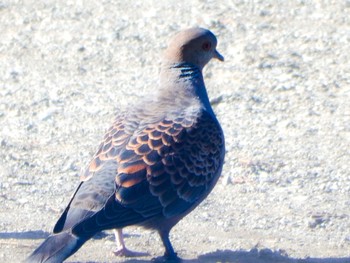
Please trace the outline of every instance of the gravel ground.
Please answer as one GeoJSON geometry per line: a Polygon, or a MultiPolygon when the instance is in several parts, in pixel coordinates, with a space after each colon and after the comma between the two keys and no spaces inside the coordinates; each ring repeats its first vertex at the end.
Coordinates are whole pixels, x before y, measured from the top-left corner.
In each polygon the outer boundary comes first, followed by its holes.
{"type": "MultiPolygon", "coordinates": [[[[302,1],[205,1],[197,0],[189,2],[149,0],[137,3],[130,1],[64,1],[0,0],[0,143],[0,201],[0,262],[20,262],[48,235],[77,185],[80,171],[88,162],[118,108],[131,103],[156,88],[161,53],[170,35],[182,28],[197,25],[211,29],[219,39],[218,49],[226,58],[225,63],[211,62],[204,72],[209,95],[226,136],[227,155],[223,173],[219,183],[207,200],[173,229],[171,238],[176,249],[185,262],[230,262],[251,263],[255,262],[340,263],[350,262],[350,1],[302,1]]],[[[149,256],[135,259],[117,258],[111,252],[114,247],[112,232],[103,233],[87,243],[69,262],[146,262],[164,252],[157,233],[136,228],[127,228],[126,243],[131,249],[148,252],[149,256]]]]}

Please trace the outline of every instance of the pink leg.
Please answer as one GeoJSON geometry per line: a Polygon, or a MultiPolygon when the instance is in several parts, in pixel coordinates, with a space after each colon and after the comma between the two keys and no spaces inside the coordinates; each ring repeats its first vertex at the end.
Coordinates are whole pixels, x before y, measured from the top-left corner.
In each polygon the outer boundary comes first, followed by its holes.
{"type": "Polygon", "coordinates": [[[128,249],[125,244],[122,229],[114,229],[113,231],[115,236],[116,246],[117,244],[117,249],[114,251],[112,252],[117,256],[126,257],[130,257],[147,256],[148,254],[149,253],[139,252],[133,251],[128,249]]]}

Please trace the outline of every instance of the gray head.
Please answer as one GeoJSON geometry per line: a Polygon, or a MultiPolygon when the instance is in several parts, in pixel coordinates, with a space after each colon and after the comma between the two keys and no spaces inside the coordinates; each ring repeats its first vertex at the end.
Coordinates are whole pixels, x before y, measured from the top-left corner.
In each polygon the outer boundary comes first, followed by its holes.
{"type": "Polygon", "coordinates": [[[191,28],[186,30],[181,31],[174,36],[170,41],[168,47],[165,52],[164,57],[167,63],[179,63],[184,62],[191,63],[197,66],[201,69],[213,58],[219,59],[222,62],[224,58],[216,49],[217,44],[217,40],[214,34],[210,31],[206,29],[200,28],[191,28]]]}

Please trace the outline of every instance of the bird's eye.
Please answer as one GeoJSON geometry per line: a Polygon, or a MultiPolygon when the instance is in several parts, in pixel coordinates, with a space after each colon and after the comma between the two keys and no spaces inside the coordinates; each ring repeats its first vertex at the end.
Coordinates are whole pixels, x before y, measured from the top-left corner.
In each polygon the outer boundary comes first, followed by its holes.
{"type": "Polygon", "coordinates": [[[206,42],[202,44],[202,49],[205,51],[209,51],[211,48],[211,43],[210,42],[206,42]]]}

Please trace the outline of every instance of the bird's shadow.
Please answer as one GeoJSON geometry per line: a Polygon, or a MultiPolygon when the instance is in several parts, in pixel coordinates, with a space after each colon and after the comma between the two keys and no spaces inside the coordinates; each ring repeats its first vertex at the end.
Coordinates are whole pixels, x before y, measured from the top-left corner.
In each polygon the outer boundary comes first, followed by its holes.
{"type": "MultiPolygon", "coordinates": [[[[239,250],[235,251],[231,250],[219,250],[201,255],[194,259],[184,259],[179,262],[186,263],[209,263],[216,262],[239,263],[350,263],[350,257],[339,258],[335,257],[319,258],[310,258],[301,259],[290,257],[284,252],[278,251],[274,251],[270,249],[263,249],[259,250],[255,248],[248,251],[244,250],[239,250]]],[[[129,259],[121,262],[125,263],[148,263],[153,261],[138,259],[129,259]]]]}
{"type": "MultiPolygon", "coordinates": [[[[209,263],[216,262],[239,263],[350,263],[350,257],[329,257],[323,258],[311,257],[303,259],[294,258],[289,256],[283,251],[274,251],[270,249],[260,249],[254,248],[248,251],[244,250],[219,250],[201,255],[193,259],[184,259],[179,262],[186,263],[209,263]]],[[[51,234],[40,230],[38,231],[10,232],[0,232],[0,239],[45,239],[51,234]]],[[[121,257],[117,262],[130,263],[143,263],[158,262],[153,260],[147,260],[140,258],[125,259],[124,261],[120,261],[121,257]]],[[[106,234],[102,233],[95,236],[94,239],[100,239],[106,237],[106,234]]]]}

